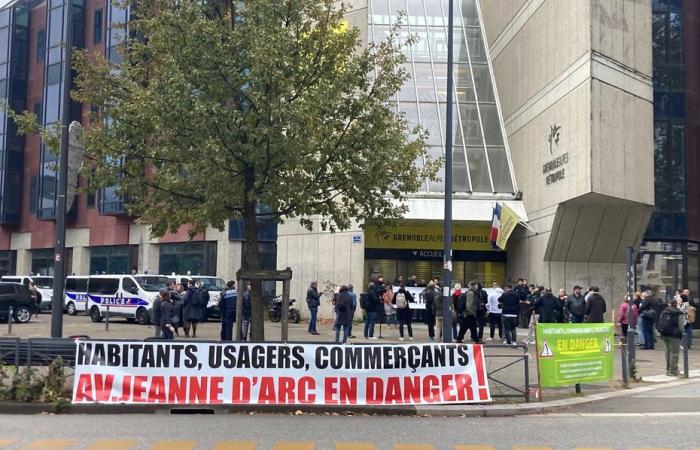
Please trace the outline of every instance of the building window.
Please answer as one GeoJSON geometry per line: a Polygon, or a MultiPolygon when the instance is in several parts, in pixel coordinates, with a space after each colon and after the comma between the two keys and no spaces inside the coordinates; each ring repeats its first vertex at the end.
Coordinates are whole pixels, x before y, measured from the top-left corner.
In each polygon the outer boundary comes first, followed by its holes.
{"type": "Polygon", "coordinates": [[[37,123],[43,123],[43,121],[42,102],[38,102],[34,104],[34,113],[37,119],[37,123]]]}
{"type": "Polygon", "coordinates": [[[10,250],[6,251],[0,251],[0,276],[15,274],[16,272],[16,251],[10,250]]]}
{"type": "MultiPolygon", "coordinates": [[[[32,254],[31,273],[37,275],[50,276],[54,276],[54,251],[53,247],[48,249],[40,249],[32,250],[32,254]]],[[[72,273],[72,248],[67,248],[65,256],[66,273],[72,273]]]]}
{"type": "Polygon", "coordinates": [[[93,33],[93,43],[98,44],[102,41],[103,31],[103,9],[100,9],[94,12],[93,33]]]}
{"type": "Polygon", "coordinates": [[[46,30],[42,29],[37,32],[36,55],[36,61],[45,61],[46,45],[46,30]]]}
{"type": "Polygon", "coordinates": [[[38,192],[39,176],[35,175],[31,177],[30,184],[30,189],[29,210],[30,214],[36,214],[37,209],[38,197],[38,192]]]}
{"type": "Polygon", "coordinates": [[[159,270],[161,274],[168,275],[172,273],[186,275],[216,275],[217,242],[187,242],[185,243],[161,244],[160,247],[159,270]]]}
{"type": "Polygon", "coordinates": [[[138,265],[138,245],[121,245],[119,246],[103,246],[91,247],[90,266],[90,274],[128,274],[136,270],[138,265]]]}

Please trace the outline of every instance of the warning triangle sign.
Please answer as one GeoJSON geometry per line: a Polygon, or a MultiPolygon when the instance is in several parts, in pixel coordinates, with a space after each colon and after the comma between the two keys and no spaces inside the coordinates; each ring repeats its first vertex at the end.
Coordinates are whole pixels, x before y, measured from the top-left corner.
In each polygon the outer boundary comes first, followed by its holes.
{"type": "Polygon", "coordinates": [[[606,337],[605,341],[605,345],[604,352],[608,353],[611,352],[611,344],[609,340],[610,339],[606,337]]]}
{"type": "Polygon", "coordinates": [[[540,357],[553,357],[554,355],[546,340],[546,339],[543,341],[543,345],[541,353],[540,352],[540,357]]]}

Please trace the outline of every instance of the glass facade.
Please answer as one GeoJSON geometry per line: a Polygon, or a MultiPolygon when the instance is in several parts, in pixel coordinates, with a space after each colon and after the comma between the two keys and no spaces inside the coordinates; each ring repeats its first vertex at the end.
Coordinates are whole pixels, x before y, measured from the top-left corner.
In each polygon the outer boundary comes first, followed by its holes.
{"type": "Polygon", "coordinates": [[[90,274],[129,274],[138,267],[138,245],[120,245],[118,246],[103,246],[91,247],[90,252],[90,274]]]}
{"type": "Polygon", "coordinates": [[[10,250],[5,251],[0,251],[0,276],[8,275],[12,275],[16,274],[16,251],[10,250]]]}
{"type": "MultiPolygon", "coordinates": [[[[46,249],[34,249],[31,253],[32,258],[31,261],[31,273],[36,275],[53,276],[54,272],[54,248],[48,248],[46,249]]],[[[66,273],[72,273],[72,257],[73,253],[72,248],[67,248],[65,257],[66,265],[66,273]]]]}
{"type": "MultiPolygon", "coordinates": [[[[29,36],[29,7],[25,2],[0,11],[0,96],[14,111],[23,111],[26,107],[28,63],[27,57],[29,36]]],[[[0,111],[0,224],[20,224],[22,193],[22,176],[24,169],[24,137],[17,134],[17,128],[13,120],[7,117],[4,111],[0,111]]]]}
{"type": "MultiPolygon", "coordinates": [[[[489,52],[483,37],[484,32],[477,0],[454,0],[454,47],[453,134],[450,138],[453,146],[453,191],[459,193],[516,193],[516,188],[503,123],[495,87],[489,52]]],[[[369,39],[377,44],[386,39],[400,12],[405,12],[406,16],[401,27],[400,37],[416,36],[418,41],[406,49],[407,61],[404,68],[410,77],[396,96],[397,112],[404,114],[410,128],[420,124],[428,133],[429,155],[436,159],[445,155],[445,137],[447,66],[448,0],[369,0],[369,39]]],[[[440,193],[444,192],[444,168],[438,181],[425,183],[424,191],[440,193]]],[[[425,163],[422,159],[416,162],[419,167],[425,163]]]]}
{"type": "Polygon", "coordinates": [[[189,242],[185,243],[160,244],[159,270],[161,274],[179,274],[184,275],[188,274],[195,275],[216,275],[217,242],[189,242]]]}

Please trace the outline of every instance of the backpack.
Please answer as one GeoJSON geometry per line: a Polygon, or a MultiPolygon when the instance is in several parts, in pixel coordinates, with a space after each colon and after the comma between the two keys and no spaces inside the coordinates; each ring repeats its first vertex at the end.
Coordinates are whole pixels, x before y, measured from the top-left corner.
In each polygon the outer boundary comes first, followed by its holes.
{"type": "Polygon", "coordinates": [[[197,307],[201,307],[206,306],[202,303],[204,303],[204,297],[203,293],[201,289],[196,288],[190,290],[190,302],[193,306],[197,307]]]}
{"type": "Polygon", "coordinates": [[[368,294],[364,293],[361,293],[360,296],[360,308],[366,310],[368,305],[368,294]]]}
{"type": "Polygon", "coordinates": [[[408,303],[405,294],[401,292],[398,292],[396,296],[396,305],[397,309],[405,309],[408,305],[408,303]]]}
{"type": "Polygon", "coordinates": [[[460,312],[466,310],[466,304],[467,300],[466,297],[466,293],[462,293],[455,299],[454,303],[454,307],[455,311],[460,312]]]}
{"type": "Polygon", "coordinates": [[[680,331],[678,328],[678,324],[676,316],[668,309],[665,309],[661,314],[658,321],[656,325],[658,332],[663,336],[680,337],[680,331]]]}
{"type": "Polygon", "coordinates": [[[690,324],[694,324],[696,320],[696,314],[697,310],[695,306],[691,306],[688,308],[687,315],[687,322],[690,324]]]}
{"type": "Polygon", "coordinates": [[[647,308],[642,314],[642,318],[648,320],[655,321],[657,317],[657,313],[655,309],[651,308],[647,308]]]}

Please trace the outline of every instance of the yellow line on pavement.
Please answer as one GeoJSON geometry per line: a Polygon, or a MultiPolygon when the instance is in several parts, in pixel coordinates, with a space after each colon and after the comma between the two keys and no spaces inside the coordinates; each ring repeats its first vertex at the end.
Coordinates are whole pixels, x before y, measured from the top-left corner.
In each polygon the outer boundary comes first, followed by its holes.
{"type": "Polygon", "coordinates": [[[224,442],[220,442],[211,450],[254,450],[257,444],[253,441],[226,441],[224,442]]]}
{"type": "Polygon", "coordinates": [[[13,444],[17,442],[19,440],[17,439],[0,439],[0,447],[5,447],[13,444]]]}
{"type": "Polygon", "coordinates": [[[376,450],[377,446],[373,443],[365,442],[340,442],[336,443],[335,450],[376,450]]]}
{"type": "Polygon", "coordinates": [[[580,448],[582,447],[578,447],[573,450],[614,450],[611,448],[602,448],[588,447],[580,448]]]}
{"type": "Polygon", "coordinates": [[[483,445],[458,445],[454,447],[454,450],[495,450],[495,446],[483,445]]]}
{"type": "Polygon", "coordinates": [[[554,450],[550,447],[540,447],[534,446],[530,447],[528,446],[522,447],[524,446],[520,446],[518,447],[513,447],[513,450],[554,450]]]}
{"type": "Polygon", "coordinates": [[[395,444],[394,449],[395,450],[435,450],[435,447],[433,445],[421,444],[395,444]]]}
{"type": "Polygon", "coordinates": [[[35,440],[23,448],[30,450],[62,450],[67,449],[77,443],[77,440],[63,439],[43,439],[39,440],[35,440]]]}
{"type": "Polygon", "coordinates": [[[150,450],[190,450],[194,449],[196,445],[196,441],[184,440],[165,440],[157,442],[152,446],[150,450]]]}
{"type": "Polygon", "coordinates": [[[274,445],[274,450],[315,450],[315,442],[279,442],[274,445]]]}
{"type": "Polygon", "coordinates": [[[93,444],[85,450],[129,450],[134,448],[138,445],[136,440],[98,440],[93,444]]]}

